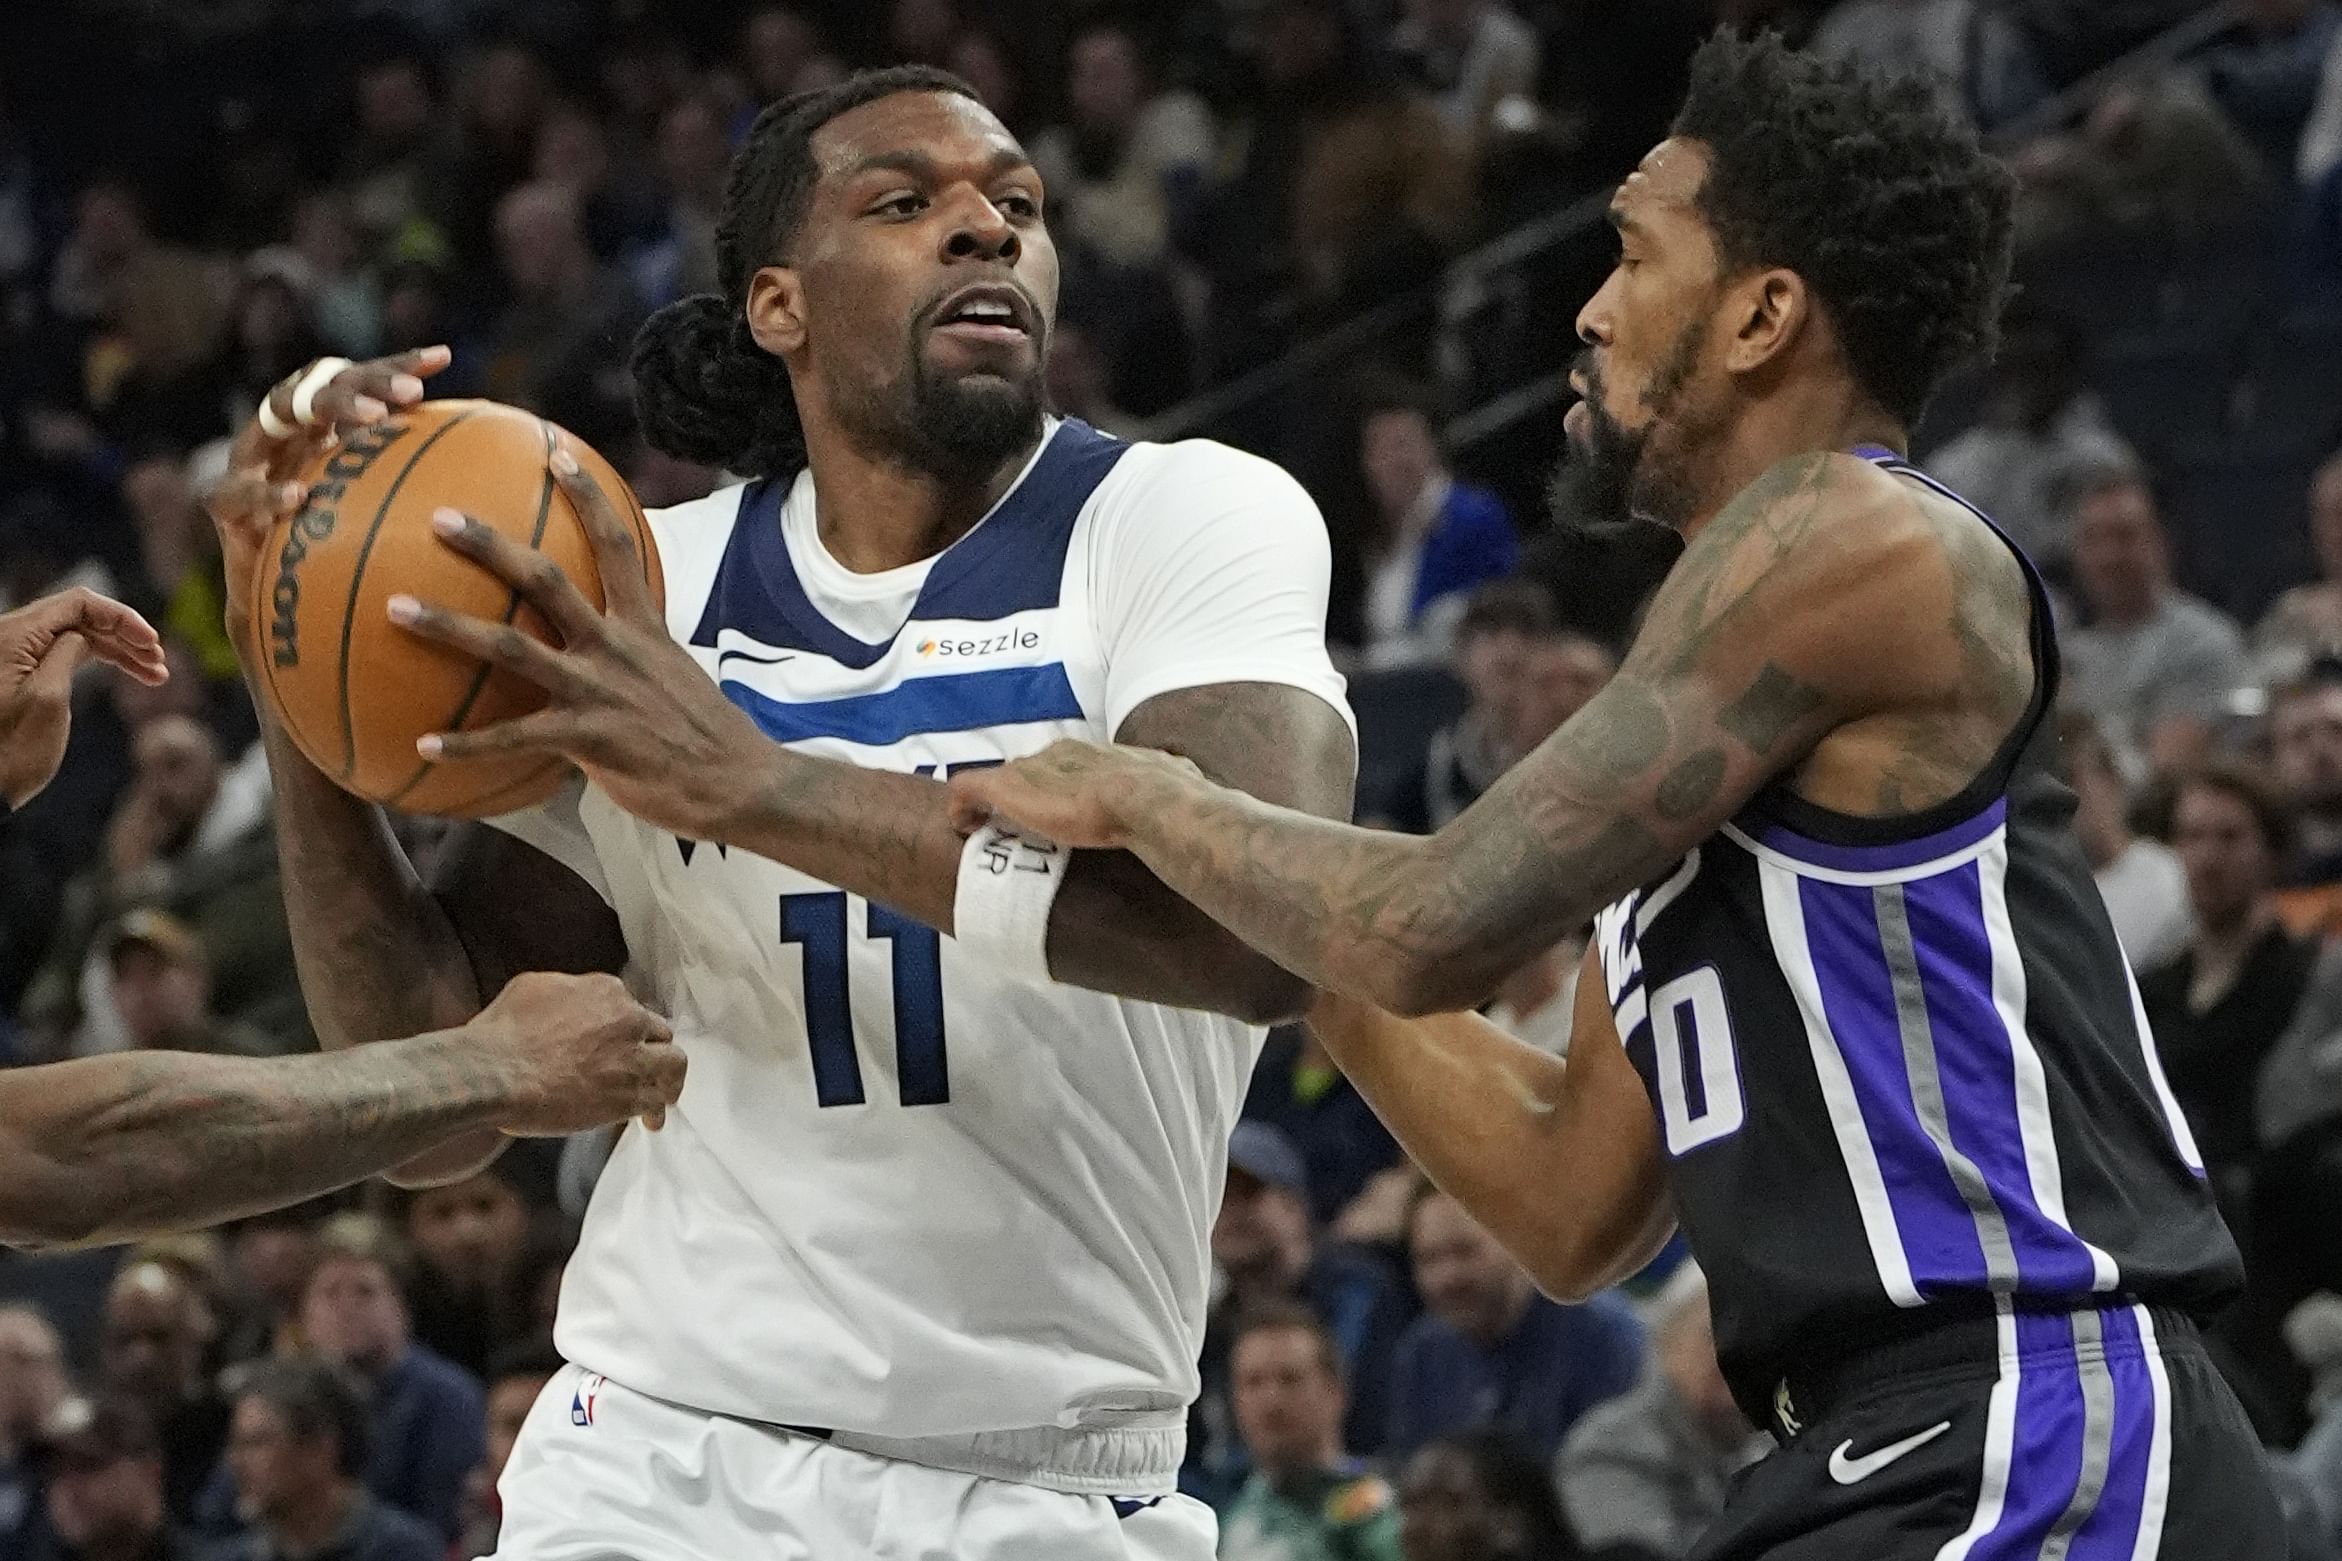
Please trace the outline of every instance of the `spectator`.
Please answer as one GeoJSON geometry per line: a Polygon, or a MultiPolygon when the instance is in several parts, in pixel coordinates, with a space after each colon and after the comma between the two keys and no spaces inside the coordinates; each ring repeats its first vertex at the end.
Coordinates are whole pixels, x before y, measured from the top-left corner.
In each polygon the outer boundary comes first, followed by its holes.
{"type": "Polygon", "coordinates": [[[656,227],[627,260],[641,304],[648,308],[660,307],[682,295],[716,289],[715,228],[728,173],[730,150],[715,103],[706,97],[692,94],[672,105],[659,122],[655,158],[666,204],[656,227]]]}
{"type": "Polygon", "coordinates": [[[1918,69],[1942,78],[1948,96],[1987,128],[2020,115],[2050,95],[2050,85],[2030,48],[2021,25],[2001,7],[1972,0],[1850,0],[1831,9],[1810,43],[1819,52],[1853,58],[1875,68],[1918,69]]]}
{"type": "Polygon", "coordinates": [[[1285,1026],[1272,1031],[1255,1068],[1243,1111],[1244,1119],[1270,1125],[1297,1149],[1305,1169],[1310,1215],[1322,1226],[1332,1226],[1375,1177],[1402,1163],[1400,1148],[1353,1085],[1345,1078],[1306,1026],[1285,1026]]]}
{"type": "Polygon", "coordinates": [[[1520,561],[1519,541],[1510,516],[1495,494],[1454,480],[1441,455],[1429,396],[1393,387],[1371,396],[1363,412],[1360,435],[1362,466],[1373,501],[1374,525],[1366,561],[1367,587],[1365,663],[1374,669],[1445,661],[1473,589],[1511,574],[1520,561]]]}
{"type": "Polygon", "coordinates": [[[486,1371],[490,1359],[534,1334],[531,1300],[521,1287],[529,1239],[529,1213],[511,1154],[506,1154],[478,1173],[457,1183],[414,1191],[406,1199],[406,1237],[417,1258],[415,1281],[409,1292],[415,1337],[422,1345],[478,1377],[486,1371]]]}
{"type": "Polygon", "coordinates": [[[427,62],[417,54],[391,53],[361,68],[355,84],[356,134],[339,174],[335,195],[355,230],[356,249],[364,253],[383,253],[402,241],[413,241],[419,228],[437,232],[445,222],[443,205],[457,158],[427,62]]]}
{"type": "Polygon", "coordinates": [[[2291,1023],[2311,976],[2316,949],[2289,934],[2276,917],[2272,889],[2290,843],[2290,826],[2280,797],[2258,773],[2234,763],[2203,767],[2179,784],[2174,811],[2174,845],[2185,866],[2196,931],[2182,954],[2139,978],[2140,992],[2172,1093],[2184,1110],[2214,1185],[2234,1207],[2246,1184],[2257,1139],[2254,1123],[2255,1092],[2262,1066],[2291,1023]]]}
{"type": "Polygon", "coordinates": [[[2084,470],[2130,465],[2136,458],[2108,421],[2101,399],[2086,387],[2084,341],[2070,320],[2020,306],[2005,323],[1981,422],[1931,456],[1928,467],[1941,481],[1981,508],[2036,564],[2062,572],[2072,555],[2071,511],[2060,505],[2061,492],[2084,470]]]}
{"type": "Polygon", "coordinates": [[[1382,822],[1411,833],[1434,833],[1476,801],[1507,769],[1542,742],[1605,685],[1615,669],[1614,659],[1597,643],[1559,627],[1549,593],[1532,581],[1504,578],[1477,588],[1457,620],[1451,662],[1469,700],[1464,714],[1432,737],[1419,783],[1394,800],[1382,822]]]}
{"type": "Polygon", "coordinates": [[[210,1011],[210,977],[201,943],[186,925],[160,911],[140,908],[125,915],[104,940],[111,974],[111,1001],[132,1049],[204,1052],[220,1055],[257,1056],[277,1054],[283,1049],[270,1037],[246,1025],[220,1019],[210,1011]]]}
{"type": "Polygon", "coordinates": [[[2317,101],[2328,58],[2342,32],[2342,12],[2327,0],[2241,0],[2236,23],[2197,54],[2193,63],[2211,96],[2251,141],[2270,174],[2286,179],[2297,171],[2304,128],[2317,101]]]}
{"type": "Polygon", "coordinates": [[[1224,1561],[1399,1561],[1397,1514],[1388,1485],[1343,1451],[1344,1385],[1337,1347],[1321,1320],[1305,1306],[1292,1304],[1251,1314],[1239,1326],[1232,1349],[1234,1410],[1254,1470],[1223,1515],[1219,1553],[1224,1561]]]}
{"type": "Polygon", "coordinates": [[[1198,195],[1213,157],[1213,125],[1207,108],[1190,93],[1154,90],[1138,39],[1120,24],[1101,21],[1076,34],[1069,52],[1066,82],[1067,121],[1036,135],[1030,148],[1047,190],[1053,231],[1116,267],[1151,271],[1166,259],[1175,222],[1198,195]]]}
{"type": "Polygon", "coordinates": [[[1418,1198],[1408,1225],[1416,1284],[1427,1310],[1401,1337],[1392,1371],[1388,1447],[1392,1453],[1408,1453],[1441,1436],[1482,1429],[1502,1430],[1540,1460],[1551,1460],[1571,1427],[1592,1407],[1629,1389],[1642,1373],[1645,1351],[1641,1327],[1624,1304],[1604,1295],[1579,1306],[1562,1306],[1538,1294],[1528,1275],[1454,1199],[1431,1189],[1418,1198]]]}
{"type": "Polygon", "coordinates": [[[152,1421],[161,1437],[165,1505],[173,1523],[193,1524],[199,1514],[203,1488],[217,1465],[226,1439],[228,1409],[206,1374],[206,1356],[217,1334],[217,1319],[202,1293],[184,1270],[158,1261],[137,1261],[119,1272],[107,1294],[99,1373],[106,1392],[134,1402],[152,1421]]]}
{"type": "Polygon", "coordinates": [[[358,1387],[333,1367],[315,1361],[283,1360],[255,1363],[238,1382],[228,1459],[241,1510],[252,1515],[252,1531],[222,1553],[218,1561],[443,1561],[447,1542],[412,1516],[380,1501],[359,1478],[369,1463],[369,1407],[358,1387]]]}
{"type": "Polygon", "coordinates": [[[956,0],[894,0],[887,24],[886,39],[890,60],[941,67],[948,65],[950,50],[962,31],[962,18],[956,0]]]}
{"type": "Polygon", "coordinates": [[[484,1408],[480,1386],[467,1373],[412,1340],[401,1285],[408,1263],[387,1229],[367,1215],[343,1215],[329,1222],[321,1235],[320,1256],[307,1284],[300,1316],[304,1339],[319,1361],[351,1371],[365,1387],[373,1439],[361,1463],[366,1485],[377,1497],[421,1520],[444,1540],[453,1540],[460,1522],[464,1484],[483,1453],[484,1408]]]}
{"type": "Polygon", "coordinates": [[[1564,1516],[1545,1464],[1512,1438],[1496,1431],[1440,1437],[1421,1448],[1406,1463],[1399,1480],[1402,1561],[1577,1561],[1583,1554],[1564,1516]]]}
{"type": "Polygon", "coordinates": [[[1235,1434],[1230,1396],[1230,1352],[1237,1320],[1254,1309],[1297,1301],[1308,1305],[1326,1324],[1340,1351],[1346,1381],[1354,1385],[1344,1424],[1345,1446],[1367,1454],[1379,1447],[1386,1410],[1383,1393],[1403,1316],[1403,1299],[1394,1278],[1380,1263],[1361,1253],[1321,1242],[1310,1216],[1306,1172],[1298,1151],[1282,1133],[1261,1122],[1240,1122],[1231,1136],[1225,1194],[1211,1234],[1211,1251],[1226,1284],[1209,1317],[1200,1361],[1201,1392],[1191,1415],[1188,1487],[1224,1499],[1245,1474],[1244,1454],[1235,1434]]]}
{"type": "Polygon", "coordinates": [[[247,255],[229,308],[227,332],[208,368],[218,418],[208,432],[221,437],[235,430],[274,384],[325,353],[325,343],[315,323],[319,277],[307,258],[289,246],[270,246],[247,255]]]}
{"type": "Polygon", "coordinates": [[[32,1457],[39,1434],[70,1396],[70,1383],[65,1371],[62,1342],[56,1330],[40,1312],[22,1303],[0,1304],[0,1555],[20,1556],[39,1525],[35,1510],[40,1492],[32,1457]]]}
{"type": "Polygon", "coordinates": [[[501,200],[532,177],[537,134],[551,102],[550,71],[525,43],[509,37],[470,55],[458,83],[459,150],[455,174],[446,183],[445,205],[449,213],[445,245],[463,266],[474,266],[498,251],[497,217],[501,200]]]}
{"type": "Polygon", "coordinates": [[[42,1433],[49,1541],[30,1550],[31,1561],[195,1561],[198,1552],[193,1539],[173,1526],[164,1498],[164,1453],[155,1424],[138,1402],[117,1397],[93,1403],[76,1397],[60,1406],[42,1433]]]}
{"type": "Polygon", "coordinates": [[[85,1014],[84,986],[102,993],[104,968],[97,945],[101,928],[127,910],[147,905],[171,912],[195,930],[210,961],[213,994],[222,1015],[268,1033],[287,1049],[308,1044],[308,1032],[281,897],[264,768],[226,769],[212,731],[188,716],[168,715],[149,722],[133,735],[134,781],[119,803],[107,832],[105,859],[68,885],[50,954],[25,1003],[27,1021],[63,1033],[85,1019],[93,1019],[84,1047],[103,1050],[123,1044],[110,1008],[98,1015],[85,1014]]]}
{"type": "Polygon", "coordinates": [[[2253,648],[2265,678],[2275,683],[2297,676],[2315,657],[2328,652],[2342,652],[2342,452],[2335,453],[2314,474],[2309,495],[2309,534],[2319,578],[2286,591],[2267,611],[2253,631],[2253,648]]]}
{"type": "Polygon", "coordinates": [[[2037,249],[2112,232],[2136,236],[2190,234],[2241,218],[2259,201],[2268,178],[2252,147],[2193,76],[2179,71],[2130,79],[2114,86],[2090,108],[2078,133],[2043,137],[2022,149],[2014,160],[2023,180],[2016,214],[2020,250],[2037,249]]]}
{"type": "Polygon", "coordinates": [[[2076,579],[2089,621],[2065,636],[2067,670],[2066,695],[2076,707],[2099,719],[2121,754],[2142,755],[2162,771],[2179,768],[2206,749],[2212,724],[2222,715],[2233,692],[2251,681],[2240,630],[2223,613],[2172,585],[2167,536],[2144,478],[2133,469],[2100,466],[2077,478],[2069,495],[2074,523],[2076,579]]]}
{"type": "Polygon", "coordinates": [[[624,353],[642,313],[626,277],[598,262],[587,242],[575,193],[560,185],[537,183],[520,187],[499,201],[496,218],[497,248],[511,300],[487,342],[485,372],[489,396],[543,413],[598,448],[618,448],[632,428],[629,384],[622,370],[624,353]]]}
{"type": "Polygon", "coordinates": [[[1533,101],[1540,70],[1540,45],[1536,31],[1498,0],[1408,0],[1390,41],[1416,84],[1429,93],[1456,144],[1473,150],[1483,147],[1504,116],[1533,101]]]}
{"type": "MultiPolygon", "coordinates": [[[[137,529],[145,577],[143,599],[133,604],[151,609],[156,625],[195,651],[202,678],[215,685],[241,685],[241,671],[224,628],[224,584],[216,531],[201,506],[190,465],[176,450],[166,447],[147,451],[133,460],[123,476],[122,495],[137,529]]],[[[247,412],[275,379],[317,353],[313,342],[303,349],[304,357],[267,380],[243,404],[247,412]]]]}
{"type": "Polygon", "coordinates": [[[1653,1347],[1651,1368],[1636,1389],[1591,1410],[1565,1440],[1557,1471],[1558,1484],[1577,1535],[1586,1546],[1618,1561],[1672,1561],[1685,1556],[1722,1511],[1732,1476],[1763,1453],[1769,1442],[1747,1422],[1732,1396],[1717,1361],[1706,1281],[1696,1266],[1686,1262],[1669,1280],[1652,1305],[1653,1347]]]}
{"type": "Polygon", "coordinates": [[[2342,659],[2326,656],[2311,664],[2302,676],[2274,690],[2270,700],[2270,725],[2273,777],[2286,798],[2294,828],[2294,848],[2282,865],[2275,903],[2280,920],[2297,936],[2322,939],[2342,933],[2342,659]]]}
{"type": "MultiPolygon", "coordinates": [[[[748,84],[753,97],[750,116],[760,107],[822,83],[842,70],[815,22],[796,6],[769,4],[753,9],[742,29],[742,53],[747,65],[748,84]]],[[[746,132],[747,123],[733,125],[731,139],[736,141],[746,132]]]]}
{"type": "Polygon", "coordinates": [[[951,45],[947,61],[948,70],[974,87],[979,101],[1016,135],[1024,130],[1022,76],[1010,48],[998,33],[981,26],[962,27],[951,45]]]}
{"type": "MultiPolygon", "coordinates": [[[[304,262],[314,283],[312,321],[323,340],[334,352],[353,357],[372,356],[379,344],[381,305],[379,279],[365,263],[348,203],[335,192],[320,189],[302,197],[294,207],[292,218],[292,252],[304,262]]],[[[251,408],[237,407],[239,417],[251,408]]]]}
{"type": "Polygon", "coordinates": [[[302,1296],[318,1253],[318,1228],[329,1205],[314,1201],[256,1215],[237,1223],[229,1236],[232,1266],[242,1288],[238,1330],[224,1352],[230,1361],[298,1352],[298,1318],[302,1296]]]}
{"type": "Polygon", "coordinates": [[[465,1520],[458,1540],[458,1554],[467,1558],[492,1555],[497,1545],[501,1514],[498,1483],[531,1410],[550,1381],[566,1366],[548,1340],[514,1347],[490,1363],[486,1377],[485,1456],[467,1484],[465,1520]]]}
{"type": "Polygon", "coordinates": [[[2077,795],[2076,832],[2117,935],[2135,972],[2158,967],[2182,953],[2192,933],[2185,868],[2168,845],[2133,834],[2128,817],[2129,802],[2112,748],[2091,716],[2069,709],[2059,716],[2061,746],[2068,782],[2077,795]]]}
{"type": "Polygon", "coordinates": [[[1466,165],[1435,108],[1383,75],[1339,0],[1274,0],[1255,33],[1260,86],[1252,117],[1238,132],[1239,158],[1234,175],[1215,192],[1203,244],[1216,321],[1212,336],[1220,371],[1229,372],[1275,356],[1296,338],[1428,282],[1445,251],[1464,234],[1471,193],[1466,165]]]}

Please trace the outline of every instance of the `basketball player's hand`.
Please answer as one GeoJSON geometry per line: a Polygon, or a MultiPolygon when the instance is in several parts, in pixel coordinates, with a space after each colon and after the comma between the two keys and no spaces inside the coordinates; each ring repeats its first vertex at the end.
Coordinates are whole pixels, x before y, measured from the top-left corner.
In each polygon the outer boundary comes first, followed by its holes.
{"type": "Polygon", "coordinates": [[[432,524],[444,543],[499,576],[552,625],[562,641],[555,649],[507,622],[490,622],[401,595],[388,603],[391,619],[417,635],[513,672],[546,690],[547,705],[529,715],[495,725],[424,736],[417,749],[429,761],[504,754],[559,755],[576,765],[619,806],[648,823],[691,839],[722,840],[747,807],[772,744],[672,637],[651,591],[631,526],[566,448],[555,448],[548,465],[581,519],[592,546],[606,604],[599,610],[553,560],[449,509],[435,513],[432,524]]]}
{"type": "Polygon", "coordinates": [[[1168,789],[1202,781],[1201,774],[1189,760],[1154,749],[1063,740],[1029,758],[994,768],[954,776],[950,782],[952,816],[962,833],[972,833],[995,818],[1066,847],[1120,849],[1128,845],[1128,822],[1158,805],[1168,789]]]}
{"type": "Polygon", "coordinates": [[[151,686],[165,682],[168,672],[161,643],[154,629],[130,607],[78,586],[44,597],[0,616],[0,801],[12,808],[23,804],[45,787],[60,767],[69,738],[72,683],[76,670],[90,657],[112,664],[151,686]]]}
{"type": "Polygon", "coordinates": [[[310,463],[327,453],[343,435],[383,420],[394,410],[422,400],[424,380],[446,368],[452,357],[447,346],[433,346],[353,364],[339,371],[312,394],[305,422],[294,404],[294,392],[316,365],[308,364],[271,387],[267,403],[289,433],[272,436],[259,418],[250,420],[232,444],[228,469],[206,502],[220,536],[225,566],[226,630],[248,672],[255,664],[248,607],[263,543],[271,526],[297,512],[308,495],[295,478],[310,463]]]}
{"type": "Polygon", "coordinates": [[[482,1048],[484,1064],[503,1070],[510,1101],[500,1128],[513,1136],[559,1136],[636,1116],[655,1131],[683,1087],[687,1063],[666,1022],[634,1000],[619,980],[612,976],[533,973],[516,976],[467,1027],[482,1048]]]}

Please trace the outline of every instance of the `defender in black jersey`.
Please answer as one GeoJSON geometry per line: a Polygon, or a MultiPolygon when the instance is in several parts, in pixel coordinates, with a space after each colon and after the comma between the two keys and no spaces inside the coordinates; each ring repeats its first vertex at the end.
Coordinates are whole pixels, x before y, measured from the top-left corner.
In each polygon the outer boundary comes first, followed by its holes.
{"type": "Polygon", "coordinates": [[[1928,86],[1722,36],[1703,49],[1677,126],[1616,196],[1621,262],[1583,313],[1567,504],[1669,524],[1686,539],[1617,678],[1551,739],[1438,836],[1413,840],[1326,824],[1225,791],[1165,755],[1071,744],[954,784],[962,824],[992,817],[1076,847],[1125,849],[1227,928],[1324,991],[1312,1023],[1416,1160],[1495,1232],[1552,1294],[1577,1297],[1635,1272],[1679,1222],[1708,1274],[1722,1360],[1736,1396],[1784,1445],[1739,1483],[1705,1561],[2272,1561],[2286,1546],[2255,1438],[2196,1338],[2196,1321],[2238,1289],[2241,1267],[2160,1069],[2125,959],[2070,830],[2072,799],[2051,773],[2058,658],[2046,597],[2029,563],[1987,520],[1897,454],[1942,375],[1989,342],[2007,280],[2011,182],[1928,86]],[[1595,922],[1566,1068],[1468,1015],[1520,963],[1595,922]]]}

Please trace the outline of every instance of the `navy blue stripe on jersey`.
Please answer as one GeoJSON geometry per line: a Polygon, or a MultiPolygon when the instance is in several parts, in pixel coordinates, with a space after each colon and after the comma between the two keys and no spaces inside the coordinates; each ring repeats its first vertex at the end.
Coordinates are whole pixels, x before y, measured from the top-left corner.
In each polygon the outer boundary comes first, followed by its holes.
{"type": "MultiPolygon", "coordinates": [[[[1059,423],[1029,471],[983,522],[934,561],[907,622],[950,620],[988,622],[1058,604],[1071,534],[1089,498],[1129,447],[1077,421],[1059,423]]],[[[859,671],[872,667],[892,648],[893,640],[868,644],[829,621],[809,599],[790,554],[780,517],[794,479],[762,481],[745,487],[731,536],[691,644],[712,648],[721,630],[732,629],[772,651],[806,651],[859,671]]]]}
{"type": "Polygon", "coordinates": [[[1900,879],[1852,883],[1805,875],[1795,879],[1796,914],[1785,952],[1805,967],[1821,1012],[1821,1042],[1835,1053],[1849,1087],[1839,1136],[1859,1135],[1863,1147],[1848,1169],[1872,1184],[1882,1229],[1875,1236],[1898,1247],[1905,1302],[1964,1292],[2087,1294],[2112,1282],[2112,1261],[2077,1237],[2066,1223],[2041,1068],[2023,1024],[2020,957],[2011,940],[1997,935],[1994,902],[2006,861],[2005,845],[1996,842],[1979,856],[1900,879]]]}
{"type": "Polygon", "coordinates": [[[938,674],[912,678],[887,691],[796,704],[780,701],[730,679],[720,684],[726,696],[751,716],[768,737],[783,743],[826,737],[872,746],[888,746],[915,735],[1078,719],[1084,714],[1062,664],[938,674]]]}
{"type": "Polygon", "coordinates": [[[1805,864],[1847,873],[1900,872],[1921,867],[1966,851],[1988,838],[2006,822],[2007,803],[2004,795],[1970,818],[1929,835],[1875,845],[1849,845],[1817,840],[1768,819],[1751,818],[1744,824],[1745,832],[1770,849],[1805,864]]]}

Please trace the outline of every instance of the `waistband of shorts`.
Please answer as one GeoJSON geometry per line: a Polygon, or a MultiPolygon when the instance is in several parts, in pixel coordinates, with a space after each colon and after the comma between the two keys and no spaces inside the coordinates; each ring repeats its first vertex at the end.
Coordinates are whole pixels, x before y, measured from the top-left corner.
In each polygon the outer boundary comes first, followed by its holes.
{"type": "Polygon", "coordinates": [[[1045,1427],[914,1438],[892,1438],[851,1431],[798,1426],[778,1427],[788,1433],[815,1438],[852,1451],[983,1478],[1026,1484],[1075,1495],[1110,1497],[1153,1497],[1173,1493],[1185,1451],[1186,1429],[1184,1422],[1160,1426],[1045,1427]]]}
{"type": "MultiPolygon", "coordinates": [[[[1997,1376],[2004,1368],[2000,1319],[2003,1308],[1982,1297],[1981,1304],[1951,1308],[1935,1302],[1902,1314],[1894,1323],[1837,1349],[1822,1350],[1790,1369],[1779,1382],[1772,1407],[1775,1429],[1793,1435],[1879,1383],[1969,1369],[1979,1376],[1997,1376]]],[[[2201,1348],[2198,1328],[2190,1316],[2169,1306],[2148,1304],[2142,1307],[2152,1324],[2156,1347],[2162,1351],[2201,1348]]],[[[2092,1306],[2017,1304],[2006,1309],[2022,1315],[2067,1316],[2082,1312],[2129,1311],[2142,1303],[2112,1297],[2092,1306]]]]}

